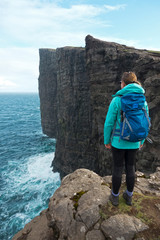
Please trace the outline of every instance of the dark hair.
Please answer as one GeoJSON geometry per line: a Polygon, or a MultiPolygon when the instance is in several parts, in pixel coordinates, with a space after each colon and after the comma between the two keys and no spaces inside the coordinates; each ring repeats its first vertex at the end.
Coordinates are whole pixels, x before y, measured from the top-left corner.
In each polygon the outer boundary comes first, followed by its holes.
{"type": "Polygon", "coordinates": [[[135,73],[133,72],[124,72],[121,79],[126,85],[133,83],[136,83],[140,85],[141,87],[141,83],[137,80],[137,77],[135,73]]]}

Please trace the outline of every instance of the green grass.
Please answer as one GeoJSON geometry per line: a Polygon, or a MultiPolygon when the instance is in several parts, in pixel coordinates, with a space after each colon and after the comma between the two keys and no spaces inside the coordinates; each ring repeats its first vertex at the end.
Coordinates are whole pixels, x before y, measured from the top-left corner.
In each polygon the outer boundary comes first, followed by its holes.
{"type": "Polygon", "coordinates": [[[72,199],[74,203],[74,207],[77,212],[78,204],[79,206],[78,202],[82,195],[86,193],[88,191],[83,191],[83,190],[79,192],[74,195],[71,199],[71,201],[72,199]]]}
{"type": "Polygon", "coordinates": [[[134,216],[142,221],[147,224],[150,224],[152,221],[152,219],[147,216],[147,212],[144,211],[143,207],[143,201],[146,199],[148,199],[152,201],[152,199],[157,199],[157,197],[151,196],[147,196],[142,194],[136,193],[134,193],[134,196],[132,202],[132,206],[128,206],[123,198],[122,194],[119,199],[119,205],[116,207],[112,205],[110,201],[108,202],[106,206],[103,206],[100,210],[100,215],[102,219],[106,219],[110,217],[111,216],[118,214],[126,214],[134,216]]]}
{"type": "Polygon", "coordinates": [[[148,50],[146,50],[150,53],[156,53],[160,54],[160,51],[148,50]]]}

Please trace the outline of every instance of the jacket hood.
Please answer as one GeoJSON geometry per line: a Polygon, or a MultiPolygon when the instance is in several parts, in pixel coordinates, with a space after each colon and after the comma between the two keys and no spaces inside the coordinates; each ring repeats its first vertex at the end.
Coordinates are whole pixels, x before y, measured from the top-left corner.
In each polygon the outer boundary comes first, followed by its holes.
{"type": "Polygon", "coordinates": [[[129,93],[137,93],[144,94],[145,92],[145,91],[139,84],[133,83],[131,84],[129,84],[124,87],[124,88],[118,91],[117,91],[115,95],[111,95],[113,96],[111,97],[122,96],[129,93]]]}

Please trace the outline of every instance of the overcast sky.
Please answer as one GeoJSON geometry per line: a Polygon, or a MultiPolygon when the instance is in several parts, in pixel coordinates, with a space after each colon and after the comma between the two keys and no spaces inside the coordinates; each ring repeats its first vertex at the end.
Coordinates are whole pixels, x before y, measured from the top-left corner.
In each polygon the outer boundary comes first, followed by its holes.
{"type": "Polygon", "coordinates": [[[38,92],[39,58],[39,48],[54,48],[66,46],[85,46],[85,37],[89,34],[96,38],[108,41],[116,42],[137,48],[160,50],[160,0],[78,0],[74,1],[70,0],[1,0],[0,3],[0,92],[38,92]]]}

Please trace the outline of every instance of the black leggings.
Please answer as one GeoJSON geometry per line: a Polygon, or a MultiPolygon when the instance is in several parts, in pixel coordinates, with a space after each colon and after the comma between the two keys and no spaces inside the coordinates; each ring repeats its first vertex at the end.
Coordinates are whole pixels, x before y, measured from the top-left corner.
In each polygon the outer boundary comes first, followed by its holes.
{"type": "Polygon", "coordinates": [[[113,193],[118,194],[121,184],[123,170],[124,162],[125,162],[126,180],[127,189],[129,192],[133,192],[135,180],[135,164],[136,154],[138,149],[119,149],[112,147],[113,164],[112,183],[112,189],[113,193]]]}

